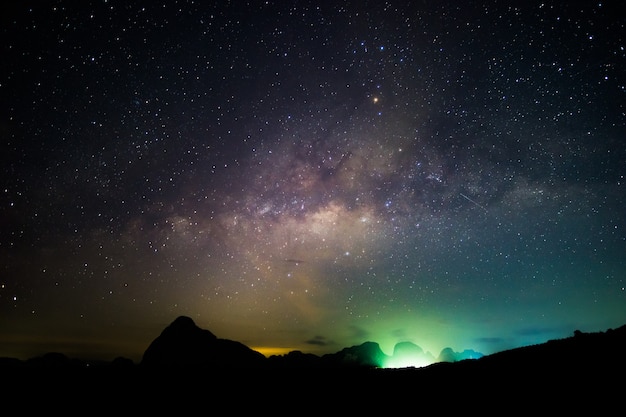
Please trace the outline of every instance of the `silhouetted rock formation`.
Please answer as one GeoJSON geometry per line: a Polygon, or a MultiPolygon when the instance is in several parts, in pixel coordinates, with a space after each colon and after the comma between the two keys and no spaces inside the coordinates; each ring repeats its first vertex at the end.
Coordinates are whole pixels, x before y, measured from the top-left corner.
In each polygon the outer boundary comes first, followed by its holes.
{"type": "Polygon", "coordinates": [[[56,352],[50,352],[43,355],[26,360],[26,366],[33,368],[52,370],[80,369],[84,367],[84,363],[81,361],[76,359],[72,359],[62,353],[56,352]]]}
{"type": "MultiPolygon", "coordinates": [[[[31,404],[44,404],[47,410],[51,404],[66,410],[72,399],[80,398],[78,412],[85,413],[84,404],[108,404],[113,412],[128,408],[129,401],[138,406],[137,411],[145,413],[145,407],[152,405],[155,412],[162,412],[163,401],[176,405],[195,404],[188,412],[195,412],[197,406],[215,405],[232,407],[249,406],[248,413],[262,410],[276,414],[296,414],[300,411],[311,411],[310,404],[319,405],[317,412],[324,413],[342,406],[344,412],[371,414],[374,406],[383,404],[387,413],[403,412],[413,406],[436,406],[438,412],[477,412],[490,415],[535,413],[564,415],[570,412],[588,412],[597,415],[612,414],[622,406],[623,388],[622,381],[626,371],[626,326],[597,333],[575,332],[572,337],[505,351],[475,359],[459,359],[464,355],[474,355],[473,350],[457,353],[444,349],[439,358],[450,360],[419,368],[379,369],[379,365],[390,358],[383,353],[377,343],[368,342],[319,357],[298,351],[268,358],[238,342],[218,338],[210,332],[199,328],[187,317],[179,317],[150,344],[140,365],[136,367],[129,359],[117,358],[109,363],[82,362],[58,353],[52,353],[24,361],[8,358],[0,358],[4,397],[13,402],[21,395],[20,407],[31,404]],[[293,404],[305,405],[306,410],[293,409],[293,404]]],[[[414,356],[424,351],[415,345],[401,343],[394,352],[414,356]]]]}
{"type": "MultiPolygon", "coordinates": [[[[416,356],[420,357],[426,354],[423,349],[419,346],[411,342],[399,342],[394,347],[393,356],[407,356],[411,357],[416,356]]],[[[434,360],[434,358],[430,355],[426,355],[429,356],[434,360]]]]}
{"type": "Polygon", "coordinates": [[[379,344],[374,342],[366,342],[362,344],[342,349],[341,351],[331,354],[326,354],[321,357],[326,366],[338,367],[339,366],[377,368],[383,366],[387,358],[380,348],[379,344]]]}
{"type": "Polygon", "coordinates": [[[268,364],[273,369],[295,369],[299,370],[306,369],[314,369],[320,367],[320,357],[314,354],[308,353],[303,353],[302,351],[296,350],[297,351],[292,351],[284,355],[273,355],[268,358],[268,364]]]}
{"type": "Polygon", "coordinates": [[[429,352],[425,352],[421,347],[409,341],[397,343],[394,347],[393,355],[385,362],[385,367],[409,367],[407,366],[418,367],[428,365],[434,362],[435,360],[434,356],[429,352]]]}
{"type": "Polygon", "coordinates": [[[437,362],[455,362],[468,359],[478,359],[484,356],[483,354],[470,349],[467,349],[462,352],[456,352],[449,348],[444,348],[441,352],[436,361],[437,362]]]}
{"type": "Polygon", "coordinates": [[[484,356],[475,360],[463,360],[453,363],[439,362],[422,369],[421,375],[426,378],[436,378],[440,380],[454,380],[460,383],[473,383],[476,377],[480,377],[484,388],[497,390],[504,384],[520,386],[530,383],[534,389],[562,390],[566,388],[574,392],[593,392],[599,388],[610,391],[620,385],[615,385],[616,378],[623,378],[626,368],[626,359],[622,353],[613,353],[626,351],[626,325],[614,330],[610,329],[605,332],[585,333],[576,331],[572,337],[553,340],[540,344],[516,348],[484,356]]]}
{"type": "Polygon", "coordinates": [[[217,368],[252,368],[264,366],[267,360],[261,353],[253,350],[239,342],[226,339],[217,338],[214,334],[207,330],[197,327],[190,317],[181,316],[176,319],[149,345],[142,358],[141,365],[154,367],[156,366],[173,368],[184,367],[217,368]]]}

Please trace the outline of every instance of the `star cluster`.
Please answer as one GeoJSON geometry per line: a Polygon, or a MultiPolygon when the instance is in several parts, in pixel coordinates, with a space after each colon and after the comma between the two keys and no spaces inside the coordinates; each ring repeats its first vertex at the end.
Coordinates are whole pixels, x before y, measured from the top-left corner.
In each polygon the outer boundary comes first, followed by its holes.
{"type": "Polygon", "coordinates": [[[491,352],[571,334],[574,329],[603,330],[626,321],[624,184],[626,59],[624,26],[613,2],[534,3],[484,2],[232,2],[211,4],[188,1],[124,2],[105,0],[85,3],[60,2],[6,5],[2,18],[3,60],[0,76],[2,155],[0,317],[4,356],[30,356],[48,350],[109,358],[123,354],[136,360],[161,329],[179,315],[187,315],[220,337],[235,339],[267,353],[297,349],[320,354],[373,339],[388,353],[396,342],[411,341],[436,354],[445,347],[491,352]]]}

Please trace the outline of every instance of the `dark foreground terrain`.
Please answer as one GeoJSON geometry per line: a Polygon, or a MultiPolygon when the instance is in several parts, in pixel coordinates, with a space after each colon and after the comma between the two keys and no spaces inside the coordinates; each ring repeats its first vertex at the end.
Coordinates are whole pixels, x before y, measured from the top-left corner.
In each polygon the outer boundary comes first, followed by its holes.
{"type": "Polygon", "coordinates": [[[340,413],[385,415],[406,412],[413,415],[438,413],[469,412],[491,415],[565,413],[621,414],[626,393],[626,326],[597,333],[576,333],[571,337],[502,352],[477,359],[435,364],[424,368],[384,369],[344,362],[325,362],[312,359],[287,363],[267,360],[256,364],[220,366],[214,362],[197,366],[192,363],[134,363],[121,357],[110,363],[86,363],[53,353],[27,361],[5,358],[1,360],[3,407],[25,414],[35,411],[61,411],[67,414],[154,413],[239,415],[246,413],[284,415],[336,414],[340,413]]]}

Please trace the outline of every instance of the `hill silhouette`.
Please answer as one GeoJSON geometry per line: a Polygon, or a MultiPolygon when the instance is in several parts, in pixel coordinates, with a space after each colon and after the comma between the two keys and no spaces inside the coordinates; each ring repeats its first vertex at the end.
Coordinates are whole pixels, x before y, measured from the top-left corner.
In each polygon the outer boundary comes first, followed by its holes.
{"type": "Polygon", "coordinates": [[[371,406],[385,404],[388,409],[436,401],[443,410],[462,409],[498,410],[496,405],[508,400],[506,411],[539,408],[559,412],[593,406],[594,413],[621,403],[624,386],[626,326],[595,333],[574,332],[574,336],[483,356],[473,351],[455,352],[445,348],[434,364],[416,368],[381,369],[381,364],[395,357],[433,357],[415,344],[404,342],[397,345],[391,358],[384,354],[376,342],[368,342],[321,356],[296,351],[267,358],[239,342],[219,338],[209,331],[198,327],[189,317],[182,316],[175,319],[147,348],[139,364],[120,356],[111,362],[85,362],[54,352],[24,361],[11,358],[0,358],[0,372],[5,383],[4,398],[17,398],[21,395],[52,399],[59,406],[59,398],[76,398],[109,404],[131,403],[145,411],[147,407],[183,398],[185,402],[209,398],[213,405],[234,397],[241,411],[255,404],[255,411],[288,401],[313,402],[312,408],[340,404],[348,410],[372,411],[371,406]],[[279,403],[267,403],[272,398],[279,403]]]}
{"type": "Polygon", "coordinates": [[[294,351],[286,355],[275,355],[268,358],[239,342],[226,339],[220,339],[208,330],[199,328],[190,317],[180,316],[173,321],[147,348],[140,363],[141,367],[174,369],[199,368],[222,369],[261,369],[276,368],[280,369],[297,368],[374,368],[397,367],[403,364],[420,363],[430,364],[437,360],[453,362],[470,357],[477,358],[483,355],[473,351],[455,352],[449,348],[444,349],[438,359],[411,342],[397,343],[392,356],[385,355],[378,343],[369,341],[355,346],[345,348],[337,352],[320,356],[294,351]]]}
{"type": "Polygon", "coordinates": [[[179,316],[146,348],[140,365],[152,367],[190,367],[213,368],[250,368],[263,366],[266,358],[260,353],[251,349],[240,342],[218,338],[208,330],[198,328],[191,318],[184,316],[179,316]]]}

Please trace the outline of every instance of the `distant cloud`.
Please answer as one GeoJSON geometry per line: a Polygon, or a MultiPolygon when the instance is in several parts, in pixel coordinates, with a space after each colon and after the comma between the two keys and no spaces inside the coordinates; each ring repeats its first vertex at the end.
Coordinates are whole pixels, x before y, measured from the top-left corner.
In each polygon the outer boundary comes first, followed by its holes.
{"type": "Polygon", "coordinates": [[[324,346],[328,345],[328,342],[325,337],[321,336],[315,336],[314,338],[310,339],[305,342],[306,343],[310,345],[324,346]]]}
{"type": "Polygon", "coordinates": [[[475,343],[483,349],[490,352],[495,352],[516,347],[546,342],[548,340],[566,336],[572,333],[570,329],[563,326],[551,327],[539,326],[535,327],[531,326],[525,328],[517,329],[512,332],[512,337],[508,338],[502,337],[483,337],[474,339],[475,343]]]}
{"type": "Polygon", "coordinates": [[[407,338],[405,329],[396,329],[391,332],[391,333],[394,338],[399,339],[405,339],[407,338]]]}
{"type": "Polygon", "coordinates": [[[370,333],[366,330],[360,327],[354,325],[349,327],[352,332],[354,338],[360,340],[367,341],[370,336],[370,333]]]}
{"type": "Polygon", "coordinates": [[[549,335],[560,334],[564,332],[564,328],[546,327],[530,327],[522,329],[516,331],[517,335],[526,337],[531,336],[536,336],[549,335]]]}
{"type": "Polygon", "coordinates": [[[478,338],[474,339],[477,343],[487,345],[500,345],[504,343],[505,339],[497,337],[481,337],[483,338],[478,338]]]}

